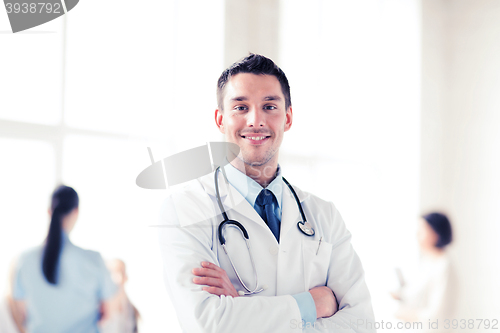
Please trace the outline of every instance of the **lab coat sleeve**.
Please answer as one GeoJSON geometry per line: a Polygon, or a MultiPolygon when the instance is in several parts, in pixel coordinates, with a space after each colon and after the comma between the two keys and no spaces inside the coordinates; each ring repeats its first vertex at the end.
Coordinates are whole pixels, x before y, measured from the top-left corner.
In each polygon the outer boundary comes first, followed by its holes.
{"type": "Polygon", "coordinates": [[[331,256],[331,262],[328,271],[327,282],[327,286],[334,291],[340,309],[331,317],[318,319],[313,326],[306,330],[306,332],[352,332],[361,333],[376,332],[375,325],[375,321],[369,292],[365,281],[364,274],[360,259],[354,250],[351,244],[351,235],[345,226],[344,221],[332,203],[331,206],[330,217],[332,225],[332,231],[331,240],[333,244],[331,256]]]}
{"type": "Polygon", "coordinates": [[[200,209],[214,209],[199,200],[193,200],[193,196],[188,194],[179,196],[169,195],[162,207],[160,233],[159,237],[164,267],[164,277],[167,290],[176,309],[179,321],[184,332],[300,332],[293,323],[301,322],[301,315],[295,299],[289,295],[269,297],[244,297],[216,296],[202,290],[202,286],[197,285],[192,282],[193,277],[192,269],[201,266],[201,261],[209,261],[215,264],[219,265],[216,254],[212,249],[217,245],[213,243],[213,236],[215,221],[210,219],[187,225],[181,225],[176,210],[179,206],[179,202],[195,216],[200,209]]]}

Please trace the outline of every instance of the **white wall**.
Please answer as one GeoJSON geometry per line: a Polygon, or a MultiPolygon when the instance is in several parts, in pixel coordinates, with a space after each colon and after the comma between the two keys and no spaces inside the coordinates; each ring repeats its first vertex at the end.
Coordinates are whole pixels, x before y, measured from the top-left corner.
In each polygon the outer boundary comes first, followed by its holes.
{"type": "Polygon", "coordinates": [[[450,213],[455,231],[455,243],[451,250],[456,263],[460,286],[457,319],[498,319],[500,304],[498,283],[500,276],[500,247],[498,240],[500,233],[500,172],[500,2],[495,0],[457,0],[449,1],[423,0],[422,67],[422,150],[421,173],[421,206],[423,210],[442,208],[450,213]]]}
{"type": "Polygon", "coordinates": [[[280,23],[279,0],[225,0],[225,27],[224,68],[226,68],[235,62],[251,53],[265,54],[270,58],[277,61],[279,57],[279,27],[280,23]]]}

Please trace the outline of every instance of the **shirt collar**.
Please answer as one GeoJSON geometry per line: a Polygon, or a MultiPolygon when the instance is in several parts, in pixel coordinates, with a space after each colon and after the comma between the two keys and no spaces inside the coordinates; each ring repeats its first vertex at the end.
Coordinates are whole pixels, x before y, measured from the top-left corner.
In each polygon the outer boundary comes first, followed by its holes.
{"type": "Polygon", "coordinates": [[[69,236],[69,234],[64,230],[62,230],[61,235],[62,240],[62,244],[64,244],[64,245],[68,243],[70,243],[69,236]]]}
{"type": "MultiPolygon", "coordinates": [[[[264,188],[254,180],[243,173],[237,169],[229,163],[224,167],[229,183],[251,204],[252,208],[255,204],[256,199],[259,194],[264,188]]],[[[283,190],[281,170],[280,166],[278,164],[277,175],[273,180],[266,188],[272,192],[275,196],[277,200],[279,208],[281,209],[282,195],[283,190]]]]}

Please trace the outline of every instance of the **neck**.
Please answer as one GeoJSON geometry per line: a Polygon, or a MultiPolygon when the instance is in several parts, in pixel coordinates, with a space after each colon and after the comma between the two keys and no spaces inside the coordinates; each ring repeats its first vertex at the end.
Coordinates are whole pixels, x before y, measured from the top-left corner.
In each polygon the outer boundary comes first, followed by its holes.
{"type": "Polygon", "coordinates": [[[270,161],[263,165],[258,166],[247,164],[240,159],[236,158],[231,161],[231,163],[234,167],[251,178],[259,184],[265,189],[276,177],[278,165],[277,161],[270,161]]]}
{"type": "Polygon", "coordinates": [[[436,258],[440,257],[444,254],[444,250],[431,246],[433,247],[427,247],[422,249],[423,254],[428,257],[436,258]]]}

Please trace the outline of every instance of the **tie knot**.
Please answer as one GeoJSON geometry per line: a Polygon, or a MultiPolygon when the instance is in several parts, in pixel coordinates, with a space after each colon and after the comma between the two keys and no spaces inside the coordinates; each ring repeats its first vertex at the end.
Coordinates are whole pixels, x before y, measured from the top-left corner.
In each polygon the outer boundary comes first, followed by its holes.
{"type": "Polygon", "coordinates": [[[274,195],[272,191],[265,189],[263,189],[258,196],[256,200],[256,204],[263,206],[270,204],[272,204],[275,196],[274,195]]]}

